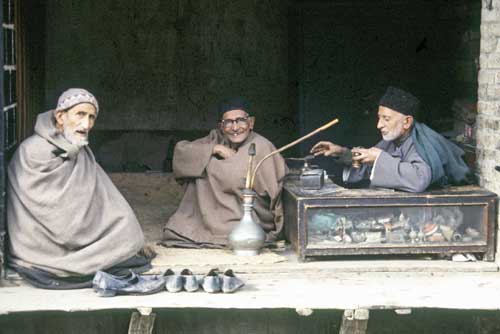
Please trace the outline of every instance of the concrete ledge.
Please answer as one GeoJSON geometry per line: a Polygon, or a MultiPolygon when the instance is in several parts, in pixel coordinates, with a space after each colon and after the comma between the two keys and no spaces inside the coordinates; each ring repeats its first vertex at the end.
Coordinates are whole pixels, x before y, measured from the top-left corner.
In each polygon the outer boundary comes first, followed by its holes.
{"type": "MultiPolygon", "coordinates": [[[[499,272],[499,265],[495,262],[478,261],[476,262],[456,262],[445,260],[426,260],[422,259],[392,260],[385,260],[374,256],[368,260],[355,259],[357,257],[350,257],[349,260],[332,258],[328,260],[323,260],[304,262],[299,262],[296,254],[287,247],[287,250],[277,253],[285,257],[287,261],[275,263],[252,265],[247,264],[230,266],[235,272],[256,275],[263,275],[272,278],[273,275],[288,276],[293,276],[299,274],[304,276],[317,278],[326,276],[327,277],[337,273],[366,273],[370,272],[393,273],[420,273],[424,272],[429,273],[460,273],[473,272],[478,273],[495,272],[499,272]]],[[[202,274],[207,273],[208,269],[217,267],[221,270],[227,269],[228,265],[221,265],[213,262],[210,266],[206,265],[190,266],[190,269],[197,274],[202,274]]],[[[148,273],[153,274],[158,274],[163,272],[168,268],[164,266],[156,266],[148,273]]],[[[182,267],[172,269],[182,270],[182,267]]]]}
{"type": "Polygon", "coordinates": [[[204,292],[186,293],[173,293],[163,292],[148,296],[123,296],[108,298],[98,298],[91,289],[64,291],[54,291],[37,289],[25,286],[0,288],[0,314],[35,311],[90,311],[110,309],[134,309],[145,307],[156,309],[161,308],[203,308],[226,309],[356,309],[360,308],[372,309],[431,308],[479,310],[500,310],[500,273],[333,273],[328,277],[317,278],[310,275],[302,275],[298,273],[285,277],[278,275],[268,276],[245,274],[239,274],[245,281],[247,285],[234,294],[209,294],[204,292]]]}
{"type": "MultiPolygon", "coordinates": [[[[403,260],[321,261],[300,263],[294,253],[287,251],[283,253],[287,258],[286,262],[263,265],[247,265],[231,266],[238,276],[242,278],[246,284],[242,289],[233,294],[210,294],[200,291],[193,293],[173,293],[163,292],[148,296],[121,296],[109,298],[98,298],[91,289],[55,291],[32,288],[21,281],[0,281],[0,314],[37,311],[91,311],[111,309],[166,308],[256,309],[356,309],[360,308],[369,309],[432,308],[493,310],[500,310],[500,275],[497,264],[493,262],[480,262],[458,263],[449,261],[403,260]]],[[[190,267],[196,275],[205,275],[210,268],[206,266],[190,267]]],[[[156,267],[150,272],[155,273],[162,273],[166,268],[156,267]]],[[[174,267],[177,273],[184,268],[174,267]]]]}

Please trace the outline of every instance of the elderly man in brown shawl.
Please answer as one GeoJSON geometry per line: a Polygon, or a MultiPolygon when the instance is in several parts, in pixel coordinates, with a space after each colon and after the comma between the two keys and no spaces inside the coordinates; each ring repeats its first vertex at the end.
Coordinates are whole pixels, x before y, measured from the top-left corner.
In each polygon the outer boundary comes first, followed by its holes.
{"type": "MultiPolygon", "coordinates": [[[[272,143],[253,131],[255,119],[247,113],[246,103],[240,99],[234,99],[221,104],[222,118],[218,128],[211,131],[208,136],[194,141],[180,141],[174,149],[173,167],[174,175],[178,182],[185,184],[185,193],[178,209],[164,227],[165,237],[163,244],[167,246],[220,248],[226,245],[229,234],[243,216],[241,193],[245,186],[249,144],[256,143],[256,162],[275,149],[272,143]]],[[[282,181],[286,171],[284,159],[279,155],[275,155],[263,163],[256,176],[254,188],[257,194],[254,207],[254,220],[259,223],[267,234],[268,241],[276,240],[283,225],[283,215],[281,197],[282,181]]]]}
{"type": "Polygon", "coordinates": [[[143,233],[131,208],[96,161],[88,145],[87,136],[93,126],[99,110],[97,101],[91,93],[82,89],[69,89],[60,96],[56,109],[38,115],[33,135],[24,141],[13,156],[8,169],[8,198],[7,213],[10,251],[10,265],[24,278],[35,286],[52,289],[82,288],[91,286],[93,276],[99,269],[114,274],[124,274],[130,269],[140,272],[150,269],[149,260],[141,255],[137,255],[144,243],[143,233]]]}

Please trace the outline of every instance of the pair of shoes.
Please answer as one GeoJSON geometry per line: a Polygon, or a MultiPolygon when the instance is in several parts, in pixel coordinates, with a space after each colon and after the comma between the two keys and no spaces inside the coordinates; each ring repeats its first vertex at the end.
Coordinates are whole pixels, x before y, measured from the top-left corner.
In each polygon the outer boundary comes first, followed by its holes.
{"type": "Polygon", "coordinates": [[[99,270],[95,275],[92,283],[94,291],[101,297],[111,297],[117,295],[146,295],[155,293],[160,291],[164,288],[165,282],[163,277],[154,276],[148,277],[139,275],[131,271],[127,276],[115,276],[99,270]]]}
{"type": "Polygon", "coordinates": [[[240,279],[236,277],[232,269],[229,269],[224,272],[222,276],[218,274],[217,269],[211,269],[207,275],[203,277],[200,284],[206,293],[216,293],[221,291],[221,289],[223,293],[232,293],[244,286],[244,282],[240,279]]]}
{"type": "Polygon", "coordinates": [[[185,269],[181,271],[180,275],[174,274],[176,273],[169,268],[162,276],[165,280],[165,287],[168,292],[179,292],[182,290],[189,292],[194,292],[198,290],[199,286],[198,280],[194,274],[189,269],[185,269]]]}

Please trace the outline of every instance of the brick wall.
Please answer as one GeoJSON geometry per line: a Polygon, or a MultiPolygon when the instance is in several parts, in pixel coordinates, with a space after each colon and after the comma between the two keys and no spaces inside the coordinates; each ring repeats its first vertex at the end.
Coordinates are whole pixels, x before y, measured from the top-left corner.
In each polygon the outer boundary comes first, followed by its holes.
{"type": "MultiPolygon", "coordinates": [[[[490,0],[487,1],[482,1],[480,59],[480,68],[478,78],[478,113],[476,138],[477,142],[477,169],[480,181],[480,185],[500,195],[500,173],[493,168],[500,164],[500,0],[491,1],[492,9],[488,8],[490,0]]],[[[499,248],[497,242],[497,253],[499,248]]]]}

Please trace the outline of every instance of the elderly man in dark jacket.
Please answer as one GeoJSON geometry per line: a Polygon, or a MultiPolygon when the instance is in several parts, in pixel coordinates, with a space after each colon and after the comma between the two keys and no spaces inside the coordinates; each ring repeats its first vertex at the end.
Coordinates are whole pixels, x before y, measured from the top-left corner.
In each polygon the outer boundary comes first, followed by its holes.
{"type": "Polygon", "coordinates": [[[370,186],[377,187],[391,188],[411,192],[423,192],[430,184],[443,185],[451,183],[461,183],[466,181],[469,170],[461,158],[463,151],[455,145],[423,124],[414,121],[414,117],[419,108],[419,100],[411,94],[398,88],[389,87],[379,103],[377,127],[380,131],[383,139],[372,148],[354,148],[350,150],[344,147],[328,142],[319,142],[310,151],[316,155],[335,156],[340,157],[340,161],[350,164],[354,161],[353,166],[344,169],[343,178],[344,182],[353,183],[366,179],[370,179],[370,186]],[[355,164],[362,163],[361,167],[355,164]]]}

